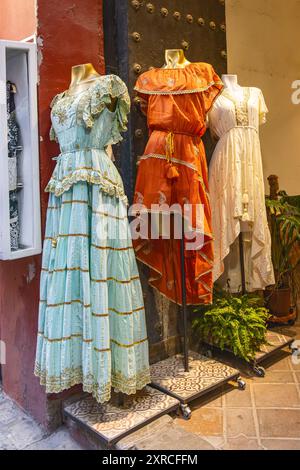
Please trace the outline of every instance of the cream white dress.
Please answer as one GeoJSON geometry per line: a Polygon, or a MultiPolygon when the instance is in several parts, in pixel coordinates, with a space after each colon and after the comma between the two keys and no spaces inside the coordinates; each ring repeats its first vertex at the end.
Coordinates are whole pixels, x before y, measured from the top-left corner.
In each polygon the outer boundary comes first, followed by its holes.
{"type": "Polygon", "coordinates": [[[274,283],[274,274],[271,257],[271,239],[267,221],[261,151],[259,135],[259,126],[265,122],[267,109],[263,95],[260,89],[246,86],[243,90],[243,99],[238,100],[230,93],[229,89],[225,89],[215,102],[209,114],[209,124],[212,134],[218,141],[210,165],[209,183],[212,212],[212,220],[214,240],[214,281],[219,279],[221,283],[229,285],[231,291],[238,292],[241,287],[241,274],[238,238],[241,231],[243,232],[244,242],[246,281],[246,287],[249,292],[266,287],[274,283]]]}

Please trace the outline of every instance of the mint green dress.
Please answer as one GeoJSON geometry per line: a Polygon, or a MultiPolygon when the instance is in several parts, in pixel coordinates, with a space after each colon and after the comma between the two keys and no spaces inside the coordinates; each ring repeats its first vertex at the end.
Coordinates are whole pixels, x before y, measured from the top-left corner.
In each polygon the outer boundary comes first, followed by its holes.
{"type": "Polygon", "coordinates": [[[81,382],[84,391],[91,393],[99,403],[109,401],[112,387],[126,394],[133,394],[150,382],[147,336],[142,292],[127,216],[127,202],[121,177],[106,151],[106,146],[122,141],[121,132],[126,130],[127,118],[130,108],[130,101],[127,88],[120,78],[114,75],[97,78],[89,89],[72,96],[67,92],[57,95],[52,102],[52,118],[51,138],[58,141],[61,151],[54,172],[46,189],[50,193],[47,217],[41,276],[39,319],[35,371],[47,393],[57,393],[81,382]],[[115,113],[107,110],[112,98],[118,98],[115,113]]]}

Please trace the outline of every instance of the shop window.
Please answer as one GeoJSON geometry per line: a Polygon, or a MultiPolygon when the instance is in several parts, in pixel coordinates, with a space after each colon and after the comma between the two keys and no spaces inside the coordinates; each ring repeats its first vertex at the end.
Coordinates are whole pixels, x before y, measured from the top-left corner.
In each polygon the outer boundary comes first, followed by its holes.
{"type": "Polygon", "coordinates": [[[37,92],[37,58],[36,45],[32,43],[6,41],[0,40],[0,185],[0,259],[6,260],[21,258],[41,253],[40,201],[39,170],[38,133],[37,92]]]}

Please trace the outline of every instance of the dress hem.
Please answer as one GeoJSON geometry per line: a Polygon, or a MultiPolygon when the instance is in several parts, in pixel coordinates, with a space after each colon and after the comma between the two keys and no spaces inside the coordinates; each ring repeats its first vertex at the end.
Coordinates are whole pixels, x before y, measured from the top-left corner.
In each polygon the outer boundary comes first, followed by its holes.
{"type": "MultiPolygon", "coordinates": [[[[180,306],[182,306],[181,302],[175,300],[163,292],[156,286],[152,283],[159,280],[163,277],[163,274],[140,257],[138,253],[142,248],[141,244],[135,249],[136,253],[136,258],[142,263],[151,269],[156,273],[157,273],[158,277],[150,277],[148,281],[151,287],[155,289],[164,297],[170,301],[180,306]]],[[[197,306],[205,304],[212,304],[211,300],[212,292],[201,279],[205,275],[211,273],[213,268],[201,274],[195,278],[195,282],[200,284],[207,290],[209,290],[208,293],[201,296],[197,296],[199,300],[210,296],[210,302],[203,302],[203,300],[198,303],[191,303],[187,302],[186,305],[189,306],[197,306]]]]}
{"type": "Polygon", "coordinates": [[[82,371],[77,373],[70,380],[63,385],[49,385],[45,373],[43,373],[38,365],[36,365],[34,371],[35,376],[40,379],[40,385],[45,386],[47,394],[57,394],[69,389],[77,385],[82,385],[83,391],[92,395],[98,403],[104,403],[110,400],[111,396],[111,389],[117,389],[118,391],[127,395],[132,395],[143,389],[145,387],[151,382],[150,369],[145,372],[141,373],[136,376],[136,384],[133,386],[126,386],[118,379],[112,377],[110,383],[107,384],[105,392],[101,393],[97,392],[97,384],[84,384],[82,371]]]}

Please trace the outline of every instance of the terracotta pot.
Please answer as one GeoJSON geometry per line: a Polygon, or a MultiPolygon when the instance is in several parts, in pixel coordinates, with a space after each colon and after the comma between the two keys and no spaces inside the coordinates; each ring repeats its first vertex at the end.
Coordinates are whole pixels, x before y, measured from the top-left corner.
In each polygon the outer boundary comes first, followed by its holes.
{"type": "Polygon", "coordinates": [[[267,307],[270,311],[273,316],[280,317],[286,317],[293,312],[291,294],[290,288],[275,289],[274,291],[272,288],[265,291],[265,297],[267,301],[267,307]]]}

